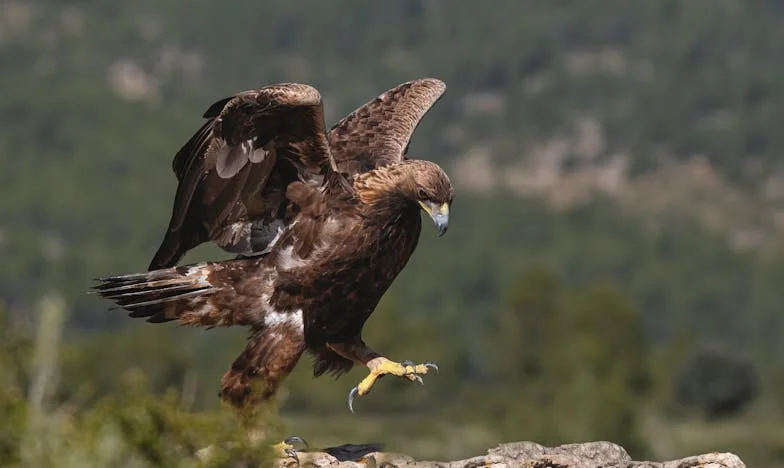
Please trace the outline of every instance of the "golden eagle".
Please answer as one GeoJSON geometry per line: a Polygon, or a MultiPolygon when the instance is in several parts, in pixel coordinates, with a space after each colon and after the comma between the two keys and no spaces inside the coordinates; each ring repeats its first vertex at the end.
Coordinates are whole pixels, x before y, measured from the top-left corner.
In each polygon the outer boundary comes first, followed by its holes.
{"type": "Polygon", "coordinates": [[[404,158],[410,137],[424,114],[440,97],[446,88],[440,80],[424,79],[401,84],[349,114],[327,133],[324,124],[321,97],[315,88],[302,84],[279,84],[241,93],[213,104],[204,115],[208,120],[177,154],[172,167],[180,180],[168,232],[147,273],[103,277],[93,289],[136,316],[155,323],[170,321],[209,328],[220,326],[247,326],[251,332],[247,346],[223,377],[220,397],[241,409],[270,398],[306,350],[314,356],[314,375],[346,373],[356,364],[368,366],[370,373],[349,394],[349,408],[355,396],[367,394],[378,377],[389,373],[418,382],[433,364],[396,363],[371,350],[360,338],[363,325],[415,249],[421,230],[420,208],[432,218],[440,236],[446,231],[453,189],[447,174],[435,163],[404,158]],[[230,251],[248,256],[230,260],[173,267],[185,251],[209,239],[230,251]]]}

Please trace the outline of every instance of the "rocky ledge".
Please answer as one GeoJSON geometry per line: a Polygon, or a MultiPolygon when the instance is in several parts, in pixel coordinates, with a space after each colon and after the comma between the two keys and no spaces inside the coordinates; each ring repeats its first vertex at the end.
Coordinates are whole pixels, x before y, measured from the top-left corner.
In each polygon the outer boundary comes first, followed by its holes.
{"type": "Polygon", "coordinates": [[[745,465],[739,457],[731,453],[708,453],[676,460],[660,462],[646,461],[634,461],[622,447],[609,442],[595,442],[563,445],[549,448],[532,442],[512,442],[488,450],[487,454],[459,461],[418,461],[407,455],[379,451],[380,447],[376,445],[357,445],[351,444],[318,451],[307,451],[297,452],[298,460],[291,458],[278,460],[277,467],[364,467],[387,468],[404,467],[408,468],[425,467],[460,468],[570,468],[574,467],[633,468],[745,468],[745,465]]]}

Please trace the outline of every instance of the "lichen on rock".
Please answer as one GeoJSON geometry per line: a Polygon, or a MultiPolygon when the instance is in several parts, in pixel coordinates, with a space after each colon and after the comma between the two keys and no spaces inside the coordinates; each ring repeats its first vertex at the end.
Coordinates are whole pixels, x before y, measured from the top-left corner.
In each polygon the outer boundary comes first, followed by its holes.
{"type": "Polygon", "coordinates": [[[404,454],[368,451],[372,446],[368,444],[368,450],[364,450],[362,445],[353,444],[316,451],[298,452],[298,461],[291,458],[277,460],[277,467],[309,466],[314,467],[357,468],[422,468],[427,467],[450,468],[648,468],[745,468],[743,461],[737,456],[731,453],[708,453],[675,460],[659,462],[651,461],[634,461],[623,448],[610,442],[603,441],[563,445],[554,447],[546,447],[533,442],[524,442],[503,443],[488,450],[487,454],[462,460],[450,461],[417,461],[412,457],[404,454]]]}

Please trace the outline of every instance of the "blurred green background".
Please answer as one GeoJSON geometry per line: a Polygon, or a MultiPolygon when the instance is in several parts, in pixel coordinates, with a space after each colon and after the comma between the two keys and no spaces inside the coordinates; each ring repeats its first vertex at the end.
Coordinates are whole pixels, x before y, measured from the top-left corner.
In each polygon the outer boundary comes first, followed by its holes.
{"type": "MultiPolygon", "coordinates": [[[[201,124],[200,115],[213,101],[239,91],[281,81],[306,82],[322,91],[328,127],[352,109],[401,82],[429,75],[446,81],[448,89],[417,130],[408,155],[440,163],[457,188],[449,234],[440,240],[426,228],[418,249],[365,328],[368,344],[394,359],[435,360],[442,369],[421,387],[387,378],[349,414],[344,397],[366,371],[359,369],[340,379],[314,379],[306,357],[287,381],[278,401],[281,433],[301,435],[315,445],[373,442],[426,459],[468,457],[502,441],[527,440],[553,444],[606,439],[624,445],[634,458],[669,459],[707,451],[734,451],[753,467],[784,465],[784,286],[784,3],[776,0],[606,1],[450,1],[444,0],[259,2],[190,0],[89,1],[0,0],[0,317],[0,464],[30,466],[184,465],[192,448],[233,437],[233,424],[216,398],[220,377],[244,345],[245,330],[194,330],[133,320],[86,292],[95,276],[144,271],[168,223],[176,181],[170,165],[175,152],[201,124]]],[[[210,246],[192,251],[185,262],[225,256],[210,246]]]]}

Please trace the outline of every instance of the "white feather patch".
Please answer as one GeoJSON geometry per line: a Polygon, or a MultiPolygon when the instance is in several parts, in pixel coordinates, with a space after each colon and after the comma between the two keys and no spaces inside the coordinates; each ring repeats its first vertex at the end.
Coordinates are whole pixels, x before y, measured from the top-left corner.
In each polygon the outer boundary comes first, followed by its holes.
{"type": "Polygon", "coordinates": [[[278,312],[273,310],[266,313],[264,319],[264,323],[266,327],[271,328],[287,323],[291,321],[290,312],[278,312]]]}
{"type": "Polygon", "coordinates": [[[273,340],[273,344],[278,342],[282,339],[282,335],[278,332],[273,332],[269,334],[269,337],[273,340]]]}
{"type": "Polygon", "coordinates": [[[195,282],[198,286],[205,287],[211,287],[212,285],[208,280],[208,276],[212,271],[204,265],[196,265],[189,267],[186,273],[186,277],[191,280],[195,282]]]}
{"type": "Polygon", "coordinates": [[[241,142],[238,146],[230,146],[223,140],[219,140],[220,146],[215,155],[216,170],[219,177],[227,179],[235,176],[247,163],[253,150],[253,139],[241,142]]]}
{"type": "Polygon", "coordinates": [[[295,327],[298,332],[304,333],[303,309],[299,309],[293,313],[291,324],[295,327]]]}
{"type": "Polygon", "coordinates": [[[304,332],[303,311],[299,309],[295,311],[278,312],[273,310],[266,313],[264,319],[265,328],[274,328],[282,326],[293,327],[297,332],[301,333],[304,332]]]}
{"type": "Polygon", "coordinates": [[[288,270],[300,267],[305,265],[307,263],[300,257],[295,253],[293,245],[290,245],[280,251],[278,258],[278,264],[281,270],[288,270]]]}
{"type": "MultiPolygon", "coordinates": [[[[250,152],[248,158],[251,163],[259,163],[266,159],[270,154],[274,153],[274,145],[270,142],[264,146],[256,149],[250,152]]],[[[251,150],[253,145],[258,137],[253,137],[251,145],[251,150]]]]}

